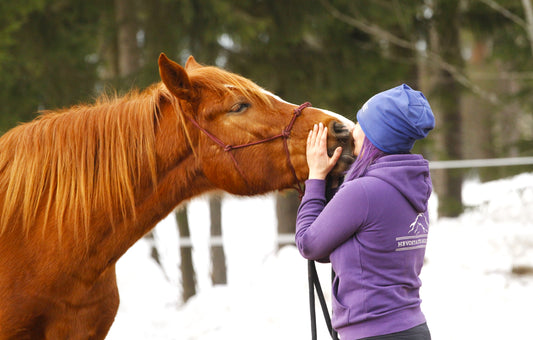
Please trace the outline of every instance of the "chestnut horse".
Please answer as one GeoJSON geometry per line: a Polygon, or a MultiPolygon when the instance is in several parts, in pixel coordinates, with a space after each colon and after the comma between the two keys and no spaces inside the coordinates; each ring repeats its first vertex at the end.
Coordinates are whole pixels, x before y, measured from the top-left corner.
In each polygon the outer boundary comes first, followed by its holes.
{"type": "Polygon", "coordinates": [[[344,143],[348,160],[351,149],[350,133],[340,124],[340,117],[315,108],[290,104],[267,92],[249,80],[218,68],[199,65],[191,56],[183,68],[162,54],[159,59],[159,68],[162,81],[141,92],[132,92],[120,98],[101,98],[94,104],[77,106],[64,110],[44,113],[34,120],[8,131],[0,141],[0,339],[104,339],[113,321],[119,304],[114,264],[131,246],[183,201],[208,191],[220,189],[237,195],[253,195],[292,187],[308,175],[305,152],[307,134],[315,123],[322,122],[329,126],[331,147],[344,143]],[[241,148],[231,148],[230,145],[252,145],[241,148]]]}

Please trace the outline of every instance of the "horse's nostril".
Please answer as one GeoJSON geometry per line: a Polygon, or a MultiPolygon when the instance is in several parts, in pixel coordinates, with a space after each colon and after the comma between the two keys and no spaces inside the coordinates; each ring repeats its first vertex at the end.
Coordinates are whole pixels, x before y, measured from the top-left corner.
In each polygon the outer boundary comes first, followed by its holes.
{"type": "Polygon", "coordinates": [[[333,131],[336,133],[342,132],[343,128],[344,130],[345,128],[344,124],[334,121],[333,124],[333,131]]]}
{"type": "Polygon", "coordinates": [[[332,129],[334,134],[337,138],[345,138],[349,136],[350,135],[350,131],[349,131],[347,126],[339,122],[335,121],[334,121],[332,125],[332,129]]]}

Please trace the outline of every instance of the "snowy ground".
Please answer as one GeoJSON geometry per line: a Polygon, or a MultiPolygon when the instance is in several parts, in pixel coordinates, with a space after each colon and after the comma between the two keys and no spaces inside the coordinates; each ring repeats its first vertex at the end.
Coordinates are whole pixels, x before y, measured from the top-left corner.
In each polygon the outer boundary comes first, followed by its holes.
{"type": "MultiPolygon", "coordinates": [[[[150,247],[146,240],[139,241],[118,263],[117,269],[121,301],[119,312],[107,339],[116,340],[174,339],[178,340],[243,339],[310,339],[306,262],[292,246],[275,253],[276,222],[274,216],[274,202],[270,196],[247,199],[226,196],[223,202],[223,230],[228,272],[228,285],[213,287],[209,281],[208,243],[209,233],[209,209],[205,198],[196,199],[188,205],[199,293],[185,305],[180,302],[178,240],[174,219],[172,215],[160,223],[156,229],[157,245],[163,257],[164,271],[149,257],[150,247]]],[[[422,274],[422,307],[435,340],[510,339],[533,339],[533,274],[517,275],[512,273],[512,269],[533,267],[533,173],[483,184],[471,181],[464,186],[463,199],[471,208],[459,218],[437,220],[433,211],[425,265],[422,274]]],[[[323,285],[328,297],[329,265],[318,265],[323,285]]],[[[319,339],[329,339],[319,313],[319,339]]],[[[432,197],[431,207],[434,212],[438,201],[432,197]]]]}

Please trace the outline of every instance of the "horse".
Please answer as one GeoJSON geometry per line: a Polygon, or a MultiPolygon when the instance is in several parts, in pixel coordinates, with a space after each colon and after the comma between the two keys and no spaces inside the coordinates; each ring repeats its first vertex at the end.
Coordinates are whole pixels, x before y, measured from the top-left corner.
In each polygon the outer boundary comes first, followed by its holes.
{"type": "Polygon", "coordinates": [[[308,104],[298,106],[284,101],[246,78],[214,66],[200,65],[191,55],[184,68],[161,53],[158,62],[161,81],[143,90],[132,90],[124,95],[103,95],[92,103],[40,113],[33,121],[22,124],[6,132],[0,140],[0,339],[104,339],[114,320],[119,303],[115,271],[115,263],[129,248],[181,203],[206,192],[221,190],[237,195],[253,195],[291,188],[304,180],[308,174],[305,153],[307,134],[314,124],[321,122],[329,127],[328,144],[332,150],[341,144],[345,149],[337,171],[344,171],[351,160],[350,122],[339,115],[312,107],[308,104]]]}

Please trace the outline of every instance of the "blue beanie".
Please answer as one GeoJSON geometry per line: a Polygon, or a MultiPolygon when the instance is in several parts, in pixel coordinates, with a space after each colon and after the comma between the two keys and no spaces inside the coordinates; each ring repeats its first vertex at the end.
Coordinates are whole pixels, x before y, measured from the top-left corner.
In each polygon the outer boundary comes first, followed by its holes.
{"type": "Polygon", "coordinates": [[[371,141],[373,145],[384,152],[391,154],[404,153],[409,153],[413,146],[416,140],[425,138],[429,132],[434,128],[435,122],[433,113],[427,100],[421,92],[413,90],[408,85],[404,84],[377,94],[368,100],[357,113],[357,120],[366,136],[371,141]]]}

